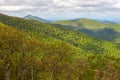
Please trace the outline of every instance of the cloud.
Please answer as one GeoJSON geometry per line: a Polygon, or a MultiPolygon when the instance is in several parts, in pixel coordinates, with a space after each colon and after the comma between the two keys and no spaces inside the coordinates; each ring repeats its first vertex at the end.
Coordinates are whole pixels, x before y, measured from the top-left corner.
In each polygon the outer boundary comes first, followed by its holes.
{"type": "Polygon", "coordinates": [[[92,0],[85,0],[87,1],[83,0],[53,0],[55,4],[59,5],[58,6],[71,7],[79,7],[77,6],[81,7],[79,6],[84,7],[89,7],[94,6],[92,7],[96,6],[99,6],[100,4],[98,1],[94,0],[90,1],[92,0]]]}
{"type": "Polygon", "coordinates": [[[34,9],[34,7],[32,6],[0,6],[0,10],[3,11],[16,11],[23,10],[27,10],[34,9]]]}
{"type": "Polygon", "coordinates": [[[42,15],[46,16],[47,15],[52,16],[50,15],[54,16],[58,16],[56,15],[63,17],[63,16],[67,17],[65,16],[69,16],[71,17],[76,15],[77,16],[82,15],[83,17],[84,13],[86,15],[93,15],[93,16],[98,14],[106,16],[111,15],[109,16],[113,15],[120,14],[120,0],[0,0],[0,12],[12,13],[11,14],[16,11],[15,15],[17,12],[22,14],[26,13],[42,15]]]}
{"type": "Polygon", "coordinates": [[[51,11],[65,10],[76,11],[74,10],[85,11],[86,13],[87,9],[89,11],[94,11],[92,12],[97,11],[95,12],[102,11],[107,11],[105,10],[109,11],[110,9],[110,12],[113,8],[113,10],[117,10],[120,9],[120,1],[118,0],[0,0],[0,10],[5,11],[13,11],[24,10],[28,10],[32,9],[31,10],[35,8],[36,9],[44,11],[47,10],[45,11],[51,10],[49,11],[53,10],[51,11]]]}

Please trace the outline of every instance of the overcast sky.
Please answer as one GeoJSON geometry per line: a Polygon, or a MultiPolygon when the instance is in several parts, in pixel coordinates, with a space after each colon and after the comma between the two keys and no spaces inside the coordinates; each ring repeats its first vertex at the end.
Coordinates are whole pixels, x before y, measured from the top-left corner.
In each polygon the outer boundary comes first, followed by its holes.
{"type": "Polygon", "coordinates": [[[19,16],[21,17],[25,16],[29,14],[36,16],[38,16],[45,19],[53,19],[51,20],[60,19],[68,19],[81,18],[85,18],[102,19],[119,20],[120,20],[120,0],[0,0],[0,12],[3,13],[14,16],[19,16]]]}

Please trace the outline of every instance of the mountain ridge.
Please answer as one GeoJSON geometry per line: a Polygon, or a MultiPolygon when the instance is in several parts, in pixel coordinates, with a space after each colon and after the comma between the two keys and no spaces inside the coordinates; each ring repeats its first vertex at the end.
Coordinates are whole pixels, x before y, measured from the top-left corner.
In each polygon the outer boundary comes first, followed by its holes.
{"type": "Polygon", "coordinates": [[[65,26],[68,28],[78,31],[81,31],[85,33],[95,37],[98,38],[106,40],[115,42],[120,43],[120,39],[119,41],[120,37],[120,24],[109,22],[105,23],[107,22],[103,22],[89,19],[81,18],[82,19],[70,20],[64,20],[51,23],[53,24],[57,24],[65,26]]]}
{"type": "Polygon", "coordinates": [[[24,19],[33,20],[39,21],[42,22],[50,22],[50,21],[43,19],[37,16],[29,15],[25,15],[27,16],[23,17],[24,19]]]}

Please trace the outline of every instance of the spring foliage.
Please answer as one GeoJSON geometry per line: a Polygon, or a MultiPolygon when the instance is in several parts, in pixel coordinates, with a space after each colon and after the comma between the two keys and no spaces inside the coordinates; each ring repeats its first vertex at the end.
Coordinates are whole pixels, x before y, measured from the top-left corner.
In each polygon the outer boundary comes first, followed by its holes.
{"type": "Polygon", "coordinates": [[[83,33],[68,29],[60,26],[48,24],[36,21],[30,20],[26,20],[15,17],[11,17],[1,14],[0,15],[0,22],[1,20],[0,27],[0,80],[119,80],[120,78],[120,46],[117,44],[97,39],[89,36],[83,33]]]}

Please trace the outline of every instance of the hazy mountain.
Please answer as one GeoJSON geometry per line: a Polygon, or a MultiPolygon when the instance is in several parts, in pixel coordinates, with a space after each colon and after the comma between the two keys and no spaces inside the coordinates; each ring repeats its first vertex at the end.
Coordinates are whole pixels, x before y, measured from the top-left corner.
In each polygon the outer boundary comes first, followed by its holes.
{"type": "Polygon", "coordinates": [[[106,20],[95,20],[102,23],[111,24],[117,24],[117,22],[106,20]]]}
{"type": "Polygon", "coordinates": [[[22,18],[25,18],[23,19],[35,20],[42,22],[50,22],[46,20],[36,16],[28,15],[22,18]]]}

